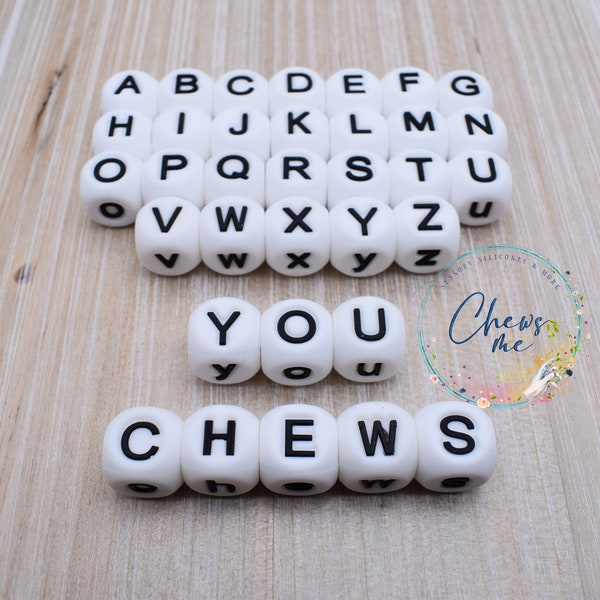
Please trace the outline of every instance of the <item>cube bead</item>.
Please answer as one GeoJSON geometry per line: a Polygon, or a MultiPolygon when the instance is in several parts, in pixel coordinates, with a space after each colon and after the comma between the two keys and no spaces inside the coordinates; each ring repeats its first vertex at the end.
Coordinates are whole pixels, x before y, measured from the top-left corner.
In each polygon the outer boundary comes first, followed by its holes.
{"type": "Polygon", "coordinates": [[[130,225],[135,222],[137,213],[142,205],[141,183],[142,161],[138,158],[125,152],[116,151],[100,153],[91,158],[83,167],[80,176],[80,198],[83,209],[91,219],[102,225],[113,227],[121,227],[130,225]]]}
{"type": "Polygon", "coordinates": [[[311,198],[300,196],[294,196],[276,201],[265,212],[266,250],[266,260],[270,267],[281,274],[300,277],[313,274],[325,267],[329,261],[331,252],[330,239],[330,215],[324,205],[311,198]]]}
{"type": "Polygon", "coordinates": [[[112,76],[104,83],[101,93],[101,109],[103,114],[113,110],[122,109],[139,111],[152,119],[156,117],[158,109],[158,81],[146,72],[135,70],[118,72],[112,76]]]}
{"type": "Polygon", "coordinates": [[[335,418],[322,408],[305,404],[293,404],[276,407],[262,417],[260,427],[260,449],[259,454],[261,482],[270,490],[277,493],[289,495],[311,495],[323,493],[332,487],[337,480],[338,470],[338,447],[337,424],[335,418]]]}
{"type": "Polygon", "coordinates": [[[337,306],[332,313],[333,329],[333,368],[346,379],[357,382],[373,382],[386,380],[398,374],[404,363],[406,352],[406,338],[404,317],[400,309],[395,305],[381,298],[369,296],[351,298],[337,306]]]}
{"type": "Polygon", "coordinates": [[[259,480],[259,433],[260,421],[253,413],[241,407],[225,405],[211,405],[200,409],[187,419],[183,429],[181,451],[181,465],[183,478],[188,487],[199,493],[216,496],[232,496],[246,493],[256,486],[259,480]]]}
{"type": "Polygon", "coordinates": [[[387,203],[377,198],[367,197],[353,197],[340,202],[333,207],[330,212],[331,240],[331,264],[337,270],[346,275],[356,277],[367,277],[381,273],[393,263],[396,250],[396,233],[392,210],[387,203]]]}
{"type": "Polygon", "coordinates": [[[202,210],[200,220],[200,243],[202,259],[209,268],[218,273],[232,275],[243,275],[255,270],[265,261],[265,214],[263,209],[258,203],[241,196],[224,196],[207,204],[202,210]]]}
{"type": "Polygon", "coordinates": [[[185,274],[196,268],[201,263],[200,238],[200,209],[190,202],[179,197],[163,197],[151,200],[138,211],[135,223],[135,248],[138,259],[143,266],[154,273],[167,276],[176,276],[185,274]]]}
{"type": "Polygon", "coordinates": [[[357,492],[372,494],[396,491],[403,488],[411,482],[416,474],[418,454],[417,434],[413,418],[406,410],[394,404],[385,402],[365,402],[356,404],[345,410],[338,417],[339,467],[339,480],[347,488],[357,492]]]}
{"type": "Polygon", "coordinates": [[[196,307],[189,318],[187,341],[188,360],[193,373],[203,380],[218,384],[231,384],[240,383],[253,377],[260,370],[260,332],[261,316],[257,308],[242,299],[229,297],[221,297],[209,300],[196,307]]]}
{"type": "Polygon", "coordinates": [[[120,494],[145,498],[158,498],[167,496],[178,490],[184,482],[181,473],[181,440],[184,422],[179,416],[169,410],[153,407],[134,407],[122,412],[109,423],[104,435],[102,451],[102,469],[104,477],[108,484],[120,494]]]}
{"type": "Polygon", "coordinates": [[[481,409],[469,403],[458,401],[445,401],[431,404],[418,411],[414,416],[419,444],[416,479],[427,490],[442,492],[457,492],[475,489],[489,480],[494,470],[496,462],[496,443],[494,430],[490,417],[481,409]]]}
{"type": "Polygon", "coordinates": [[[397,244],[395,260],[398,265],[410,272],[417,273],[431,273],[439,271],[457,257],[460,241],[460,224],[457,212],[453,205],[443,198],[430,195],[423,195],[408,199],[398,204],[393,210],[396,226],[397,244]]]}
{"type": "Polygon", "coordinates": [[[289,386],[308,385],[320,381],[330,373],[333,363],[333,335],[331,314],[322,306],[312,301],[301,299],[291,299],[275,303],[263,313],[261,321],[261,334],[260,341],[262,370],[272,381],[289,386]]]}

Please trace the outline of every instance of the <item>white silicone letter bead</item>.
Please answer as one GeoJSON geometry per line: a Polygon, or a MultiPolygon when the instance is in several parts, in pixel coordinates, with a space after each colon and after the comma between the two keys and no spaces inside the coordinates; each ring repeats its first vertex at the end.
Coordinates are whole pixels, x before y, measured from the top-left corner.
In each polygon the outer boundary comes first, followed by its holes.
{"type": "Polygon", "coordinates": [[[393,208],[403,201],[415,196],[428,194],[437,196],[449,200],[451,189],[451,178],[449,164],[439,155],[431,151],[415,149],[400,153],[389,161],[390,181],[390,204],[393,208]]]}
{"type": "Polygon", "coordinates": [[[362,196],[376,198],[389,205],[390,189],[390,179],[388,163],[380,156],[370,151],[348,150],[334,155],[327,164],[327,205],[330,209],[340,202],[349,198],[362,196]]]}
{"type": "Polygon", "coordinates": [[[114,227],[121,227],[133,224],[138,210],[142,207],[141,184],[142,161],[135,156],[122,152],[107,152],[96,155],[83,166],[80,177],[80,197],[83,209],[89,215],[91,219],[103,225],[114,227]]]}
{"type": "Polygon", "coordinates": [[[245,107],[227,109],[221,112],[213,118],[211,125],[210,138],[211,154],[216,154],[232,150],[245,150],[253,152],[264,160],[268,159],[270,155],[270,122],[268,117],[262,112],[257,109],[245,107]]]}
{"type": "Polygon", "coordinates": [[[158,85],[158,109],[159,113],[175,107],[191,107],[205,111],[208,115],[212,115],[213,89],[213,79],[205,73],[196,69],[182,68],[171,72],[164,76],[158,85]]]}
{"type": "Polygon", "coordinates": [[[266,207],[281,199],[292,196],[306,196],[325,205],[327,201],[327,163],[322,157],[311,151],[299,149],[291,149],[274,154],[266,163],[266,207]]]}
{"type": "Polygon", "coordinates": [[[446,159],[448,155],[449,141],[449,135],[447,122],[443,115],[430,107],[418,106],[413,105],[394,112],[388,119],[390,134],[390,157],[406,151],[417,149],[425,149],[439,154],[442,158],[446,159]]]}
{"type": "Polygon", "coordinates": [[[461,224],[471,226],[486,225],[497,220],[509,209],[512,195],[512,176],[510,167],[501,157],[489,151],[474,150],[459,154],[449,162],[451,173],[451,201],[458,213],[461,224]]]}
{"type": "Polygon", "coordinates": [[[187,200],[201,209],[204,203],[203,196],[203,184],[204,162],[202,158],[190,151],[180,148],[171,148],[157,151],[145,161],[142,170],[142,177],[141,182],[143,203],[146,203],[157,198],[167,196],[175,196],[187,200]]]}
{"type": "Polygon", "coordinates": [[[122,412],[109,423],[104,436],[102,454],[102,470],[106,482],[120,494],[148,498],[156,498],[168,496],[178,490],[183,483],[181,472],[181,444],[184,422],[179,416],[168,410],[152,407],[134,407],[122,412]]]}
{"type": "Polygon", "coordinates": [[[290,495],[312,495],[326,492],[335,484],[338,473],[338,447],[336,419],[322,408],[305,404],[293,404],[276,407],[263,416],[260,426],[260,478],[265,487],[276,493],[290,495]]]}
{"type": "Polygon", "coordinates": [[[259,482],[259,434],[260,420],[253,414],[242,407],[225,405],[210,405],[199,410],[186,419],[184,427],[181,452],[182,472],[185,483],[196,492],[216,496],[228,496],[239,495],[250,491],[259,482]]]}
{"type": "Polygon", "coordinates": [[[340,110],[330,119],[330,151],[332,156],[350,148],[356,150],[367,150],[375,153],[387,160],[389,153],[389,130],[387,120],[378,112],[370,108],[358,107],[358,108],[340,110]]]}
{"type": "Polygon", "coordinates": [[[392,210],[388,204],[375,198],[365,197],[354,197],[343,201],[335,205],[330,212],[331,242],[331,264],[337,270],[346,275],[356,277],[367,277],[381,273],[393,263],[396,251],[396,235],[392,210]]]}
{"type": "Polygon", "coordinates": [[[240,69],[225,73],[215,81],[213,93],[213,112],[215,116],[221,112],[230,108],[257,109],[265,115],[269,115],[269,83],[263,76],[256,72],[249,70],[240,69]]]}
{"type": "Polygon", "coordinates": [[[402,67],[389,72],[381,79],[382,90],[383,114],[387,118],[398,109],[412,105],[419,105],[437,108],[437,85],[435,79],[427,72],[421,69],[413,67],[402,67]]]}
{"type": "Polygon", "coordinates": [[[364,402],[352,406],[341,413],[337,418],[339,449],[339,479],[342,484],[353,491],[372,494],[396,491],[408,485],[416,475],[418,451],[416,430],[413,418],[406,410],[394,404],[385,402],[364,402]]]}
{"type": "Polygon", "coordinates": [[[242,196],[254,201],[263,207],[265,203],[265,162],[254,153],[245,151],[229,150],[212,156],[206,163],[204,177],[204,190],[205,204],[225,196],[242,196]]]}
{"type": "Polygon", "coordinates": [[[189,150],[206,160],[210,154],[210,137],[211,119],[205,111],[191,107],[175,107],[161,112],[153,122],[152,133],[152,146],[154,151],[170,148],[177,148],[189,150]]]}
{"type": "Polygon", "coordinates": [[[321,111],[325,111],[325,80],[316,72],[304,67],[288,67],[274,74],[269,81],[270,114],[273,115],[283,109],[293,105],[300,104],[314,108],[321,111]]]}
{"type": "Polygon", "coordinates": [[[438,88],[438,109],[444,116],[448,116],[458,110],[463,108],[480,107],[489,109],[493,109],[493,94],[491,86],[487,80],[481,75],[475,72],[467,70],[451,71],[438,80],[437,84],[438,88]]]}
{"type": "Polygon", "coordinates": [[[439,271],[452,261],[457,256],[460,242],[460,223],[456,210],[448,201],[438,197],[425,195],[413,197],[398,204],[393,210],[396,225],[397,245],[395,260],[397,264],[408,271],[415,273],[431,273],[439,271]]]}
{"type": "Polygon", "coordinates": [[[334,369],[345,378],[358,382],[376,382],[391,378],[400,371],[404,363],[406,348],[405,324],[402,312],[397,306],[381,298],[365,296],[350,299],[339,305],[332,313],[334,342],[334,369]]]}
{"type": "Polygon", "coordinates": [[[274,114],[271,118],[270,130],[271,142],[271,153],[273,154],[290,149],[305,149],[316,153],[326,160],[329,158],[329,120],[324,113],[314,108],[301,105],[295,105],[285,108],[274,114]]]}
{"type": "Polygon", "coordinates": [[[366,107],[381,113],[382,103],[381,81],[370,72],[360,68],[347,68],[339,71],[331,75],[326,82],[326,99],[328,116],[331,117],[340,110],[357,107],[366,107]]]}
{"type": "Polygon", "coordinates": [[[494,429],[490,418],[483,410],[469,403],[458,401],[446,401],[428,405],[414,415],[418,441],[419,452],[416,479],[422,486],[431,491],[448,492],[467,491],[481,486],[491,478],[496,464],[496,443],[494,429]]]}
{"type": "Polygon", "coordinates": [[[447,122],[449,130],[449,157],[451,158],[462,152],[478,149],[490,151],[505,158],[507,153],[508,145],[508,138],[506,125],[500,116],[488,109],[474,107],[467,109],[458,110],[448,117],[447,122]]]}
{"type": "Polygon", "coordinates": [[[241,299],[229,297],[222,297],[209,300],[197,307],[191,314],[188,325],[188,359],[192,371],[197,377],[213,383],[230,384],[243,382],[254,376],[260,368],[260,313],[256,307],[241,299]]]}
{"type": "Polygon", "coordinates": [[[239,275],[250,273],[259,267],[265,261],[265,224],[264,209],[257,203],[244,197],[236,196],[226,196],[208,203],[201,212],[200,227],[200,240],[202,260],[212,270],[222,274],[239,275]]]}
{"type": "Polygon", "coordinates": [[[152,120],[157,114],[158,83],[155,78],[145,72],[133,70],[119,72],[110,77],[105,83],[101,92],[101,109],[103,113],[118,109],[135,110],[145,114],[152,120]]]}
{"type": "Polygon", "coordinates": [[[150,155],[152,147],[151,137],[152,133],[152,120],[143,113],[126,109],[119,109],[103,114],[95,123],[92,134],[92,147],[95,154],[110,151],[119,151],[126,152],[144,160],[150,155]]]}
{"type": "Polygon", "coordinates": [[[331,314],[322,306],[312,301],[301,299],[289,299],[274,304],[263,313],[261,321],[261,355],[262,369],[266,376],[277,383],[293,386],[313,384],[323,379],[330,373],[333,363],[333,335],[331,314]]]}
{"type": "Polygon", "coordinates": [[[284,275],[297,276],[311,275],[320,270],[330,261],[330,221],[329,212],[323,204],[304,196],[293,196],[274,203],[266,210],[265,217],[266,245],[266,260],[271,268],[284,275]]]}
{"type": "Polygon", "coordinates": [[[201,263],[200,244],[200,211],[197,206],[181,198],[175,197],[156,198],[143,206],[138,213],[135,222],[135,241],[136,253],[141,264],[149,270],[160,275],[173,276],[182,275],[195,269],[201,263]]]}

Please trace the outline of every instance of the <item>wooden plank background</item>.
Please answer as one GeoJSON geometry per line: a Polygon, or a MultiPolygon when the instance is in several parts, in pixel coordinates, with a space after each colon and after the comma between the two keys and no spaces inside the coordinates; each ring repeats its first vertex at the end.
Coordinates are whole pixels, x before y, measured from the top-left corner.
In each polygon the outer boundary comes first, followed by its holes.
{"type": "Polygon", "coordinates": [[[600,4],[595,0],[472,0],[134,1],[4,0],[0,5],[0,525],[0,598],[597,598],[600,593],[600,493],[599,393],[595,383],[599,346],[593,320],[600,288],[598,271],[600,95],[600,4]],[[239,404],[261,416],[270,408],[287,402],[312,402],[336,414],[357,401],[380,399],[398,403],[411,412],[445,396],[427,381],[427,370],[416,348],[416,321],[419,301],[431,279],[393,269],[367,280],[348,279],[329,268],[307,279],[283,278],[265,267],[250,275],[231,279],[203,269],[176,279],[161,278],[141,269],[133,249],[133,229],[113,230],[94,225],[79,208],[78,174],[91,153],[91,130],[100,113],[100,88],[109,75],[126,68],[143,69],[158,78],[178,67],[196,67],[215,77],[233,68],[249,67],[267,76],[291,64],[307,66],[326,76],[349,65],[367,68],[380,77],[395,66],[418,65],[437,77],[458,67],[479,70],[493,85],[496,109],[508,125],[515,194],[510,213],[491,227],[463,229],[461,252],[489,243],[530,247],[572,273],[585,296],[591,331],[567,394],[547,404],[492,411],[498,439],[498,467],[493,479],[476,493],[437,496],[412,485],[398,493],[362,497],[339,486],[319,497],[291,498],[272,494],[261,487],[236,499],[207,498],[185,489],[159,502],[117,497],[101,478],[101,448],[104,428],[115,415],[130,406],[152,404],[173,410],[184,418],[207,403],[239,404]],[[285,389],[258,375],[246,384],[230,387],[205,385],[190,374],[185,353],[185,331],[190,311],[204,299],[221,295],[243,296],[262,310],[287,297],[307,297],[331,309],[349,297],[370,293],[400,304],[408,323],[408,365],[401,375],[380,384],[357,385],[333,375],[311,388],[285,389]]]}

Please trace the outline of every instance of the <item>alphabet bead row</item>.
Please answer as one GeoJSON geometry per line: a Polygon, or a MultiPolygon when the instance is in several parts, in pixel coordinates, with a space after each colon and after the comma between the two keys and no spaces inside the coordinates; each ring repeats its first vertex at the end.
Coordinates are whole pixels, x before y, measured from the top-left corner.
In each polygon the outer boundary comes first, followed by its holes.
{"type": "Polygon", "coordinates": [[[293,386],[313,384],[325,378],[333,369],[347,379],[358,382],[375,382],[385,380],[397,374],[404,363],[406,343],[404,318],[401,310],[389,301],[377,297],[365,296],[344,301],[331,314],[322,306],[312,301],[303,299],[289,299],[274,304],[261,315],[258,309],[245,300],[227,297],[215,298],[204,302],[192,312],[188,325],[188,358],[192,372],[201,379],[214,383],[231,384],[243,382],[255,375],[261,369],[273,382],[293,386]]]}
{"type": "Polygon", "coordinates": [[[490,417],[476,406],[455,400],[427,405],[413,416],[396,404],[381,402],[359,403],[345,410],[336,419],[322,408],[306,404],[283,405],[271,410],[260,419],[244,408],[226,405],[206,406],[184,421],[172,411],[151,407],[129,408],[112,420],[105,432],[102,454],[102,468],[106,482],[120,494],[148,498],[165,497],[177,491],[184,483],[198,493],[216,496],[233,496],[248,492],[261,481],[266,488],[278,494],[302,496],[327,492],[338,480],[349,490],[370,494],[400,490],[414,479],[429,491],[454,492],[476,489],[491,478],[496,462],[495,434],[490,417]]]}
{"type": "MultiPolygon", "coordinates": [[[[261,197],[245,188],[244,193],[221,195],[202,208],[202,170],[191,166],[199,160],[186,151],[154,154],[144,165],[133,156],[115,152],[96,156],[84,166],[81,177],[81,197],[84,208],[93,219],[105,225],[126,225],[135,220],[137,257],[148,270],[164,275],[182,275],[197,267],[202,259],[211,270],[228,275],[249,273],[265,261],[278,272],[294,276],[309,275],[321,269],[330,259],[335,268],[350,276],[370,276],[384,271],[394,261],[409,271],[424,273],[439,271],[456,256],[460,240],[460,224],[481,225],[496,221],[510,206],[512,179],[510,169],[503,159],[484,150],[461,154],[448,163],[432,152],[420,151],[400,155],[388,163],[372,154],[349,151],[336,156],[326,165],[321,158],[303,153],[283,153],[268,160],[266,175],[272,201],[265,215],[261,204],[252,200],[261,197]],[[326,196],[331,206],[331,216],[324,205],[326,196]],[[315,171],[306,171],[322,161],[322,166],[315,171]],[[277,168],[269,170],[270,163],[277,163],[277,168]]],[[[253,159],[247,154],[226,155],[215,165],[218,172],[230,161],[241,165],[242,171],[231,171],[232,182],[251,183],[248,174],[253,159]]],[[[237,183],[226,191],[235,192],[237,183]]]]}
{"type": "Polygon", "coordinates": [[[334,73],[326,80],[315,71],[304,67],[288,67],[279,71],[268,81],[256,71],[239,69],[225,73],[215,81],[205,73],[191,68],[177,69],[167,74],[160,82],[147,73],[137,70],[123,71],[115,74],[106,81],[102,89],[102,113],[123,108],[138,111],[153,120],[158,114],[175,107],[185,106],[200,109],[211,117],[231,108],[243,106],[257,110],[268,116],[294,105],[302,105],[324,111],[330,117],[345,109],[360,107],[371,108],[387,117],[400,108],[413,105],[423,105],[438,109],[445,117],[465,107],[483,107],[491,109],[493,105],[493,93],[489,82],[480,74],[465,69],[449,72],[436,81],[427,71],[413,67],[396,68],[380,79],[366,69],[348,68],[334,73]]]}

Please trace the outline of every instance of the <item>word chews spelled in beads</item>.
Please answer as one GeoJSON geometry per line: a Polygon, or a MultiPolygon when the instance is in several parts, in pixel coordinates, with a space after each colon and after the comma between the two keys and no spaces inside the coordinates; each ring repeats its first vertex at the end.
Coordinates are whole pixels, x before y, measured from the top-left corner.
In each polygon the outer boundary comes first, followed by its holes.
{"type": "Polygon", "coordinates": [[[283,405],[270,410],[260,419],[243,407],[224,405],[205,406],[184,421],[172,411],[154,407],[137,407],[126,410],[113,419],[106,429],[103,445],[102,462],[104,476],[109,485],[122,495],[156,498],[171,495],[185,483],[198,493],[219,496],[233,496],[248,492],[261,481],[266,488],[276,493],[291,495],[315,495],[329,490],[337,480],[352,491],[372,494],[399,490],[415,479],[428,490],[440,492],[468,491],[481,486],[492,476],[496,461],[495,433],[490,418],[483,410],[464,402],[448,401],[428,405],[412,416],[406,410],[392,403],[370,402],[357,404],[343,411],[337,419],[320,407],[306,404],[283,405]]]}
{"type": "Polygon", "coordinates": [[[141,71],[125,71],[112,76],[102,88],[102,115],[94,126],[92,137],[94,155],[82,169],[80,183],[82,207],[93,220],[107,226],[120,227],[135,224],[136,253],[143,267],[161,275],[182,275],[202,264],[217,272],[232,275],[250,273],[266,261],[277,272],[292,276],[312,275],[329,263],[347,276],[362,277],[378,274],[395,262],[409,272],[424,273],[439,271],[457,256],[461,225],[486,225],[499,219],[511,205],[512,173],[506,161],[507,133],[502,118],[492,110],[493,100],[490,83],[473,71],[452,71],[436,81],[424,70],[408,67],[394,70],[380,79],[364,69],[344,69],[325,79],[310,69],[292,66],[277,73],[269,81],[254,71],[235,70],[215,80],[195,69],[178,69],[159,81],[141,71]]]}

